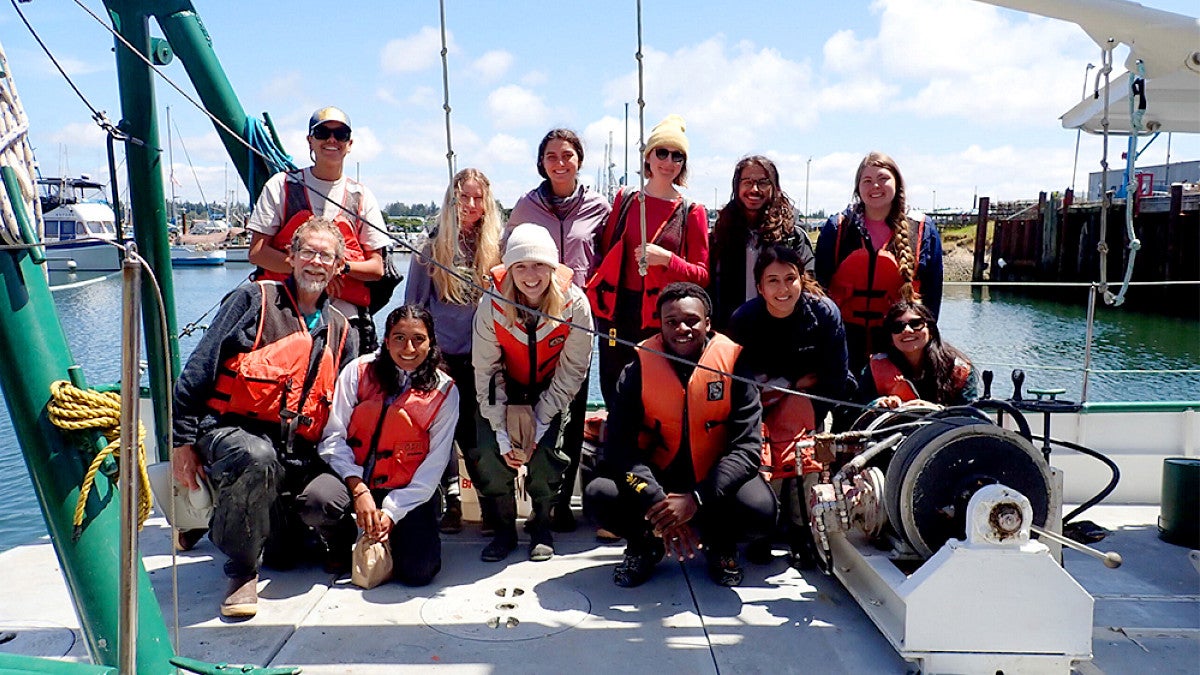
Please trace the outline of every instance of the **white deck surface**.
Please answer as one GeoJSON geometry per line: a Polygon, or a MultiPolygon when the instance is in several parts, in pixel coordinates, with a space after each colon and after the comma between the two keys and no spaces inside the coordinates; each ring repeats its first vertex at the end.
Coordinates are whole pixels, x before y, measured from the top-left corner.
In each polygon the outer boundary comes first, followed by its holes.
{"type": "MultiPolygon", "coordinates": [[[[583,523],[576,533],[556,536],[556,557],[545,563],[526,562],[524,544],[506,563],[481,563],[477,555],[486,542],[471,524],[461,534],[443,536],[443,569],[430,587],[412,589],[391,583],[367,592],[314,569],[263,573],[258,617],[234,623],[217,615],[223,584],[220,555],[208,540],[178,557],[180,654],[206,661],[301,666],[305,673],[388,673],[439,670],[467,673],[774,673],[778,672],[903,673],[910,670],[836,581],[817,572],[797,573],[778,558],[769,566],[746,565],[746,582],[734,590],[711,583],[700,559],[683,565],[663,561],[652,580],[638,589],[620,589],[611,583],[612,566],[621,558],[622,545],[595,545],[590,528],[583,523]]],[[[1158,541],[1154,524],[1158,507],[1097,507],[1084,516],[1116,531],[1098,547],[1123,553],[1125,566],[1111,571],[1090,558],[1068,551],[1066,567],[1095,598],[1094,662],[1077,665],[1078,673],[1200,673],[1200,578],[1185,549],[1158,541]]],[[[4,592],[0,594],[0,631],[17,632],[17,638],[0,646],[0,651],[86,660],[86,649],[48,540],[0,553],[4,592]]],[[[168,625],[172,624],[172,578],[165,523],[155,518],[142,536],[145,558],[168,625]]]]}

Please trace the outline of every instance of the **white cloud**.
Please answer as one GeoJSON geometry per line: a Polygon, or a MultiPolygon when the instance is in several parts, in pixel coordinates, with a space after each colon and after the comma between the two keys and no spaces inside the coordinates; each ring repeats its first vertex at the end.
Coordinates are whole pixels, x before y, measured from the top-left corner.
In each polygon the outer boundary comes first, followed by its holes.
{"type": "MultiPolygon", "coordinates": [[[[773,48],[761,47],[747,40],[729,46],[723,35],[717,35],[693,46],[681,48],[670,55],[650,49],[645,50],[645,93],[648,101],[669,103],[646,109],[646,132],[662,117],[671,112],[681,113],[687,119],[689,140],[704,149],[703,153],[739,153],[761,144],[762,139],[778,133],[809,130],[815,125],[819,110],[810,64],[789,59],[773,48]]],[[[607,106],[614,107],[637,99],[637,72],[633,71],[608,82],[604,89],[607,106]]]]}
{"type": "MultiPolygon", "coordinates": [[[[380,66],[385,73],[402,73],[419,72],[440,63],[441,37],[439,30],[429,26],[424,26],[416,34],[391,40],[382,49],[380,55],[380,66]]],[[[447,45],[451,54],[456,51],[452,33],[447,30],[447,45]]]]}
{"type": "Polygon", "coordinates": [[[79,122],[69,124],[50,134],[49,138],[53,143],[63,145],[76,150],[82,149],[101,150],[105,148],[106,142],[106,133],[95,124],[91,122],[79,122]]]}
{"type": "Polygon", "coordinates": [[[852,30],[842,30],[837,32],[826,41],[823,47],[823,55],[826,67],[835,72],[860,72],[866,69],[867,65],[871,62],[874,50],[872,44],[859,40],[852,30]]]}
{"type": "Polygon", "coordinates": [[[510,52],[502,50],[489,50],[471,64],[471,70],[481,79],[489,82],[497,80],[505,75],[513,64],[514,58],[510,52]]]}
{"type": "Polygon", "coordinates": [[[542,98],[526,88],[515,85],[507,85],[494,90],[487,96],[485,105],[493,124],[499,128],[538,128],[546,125],[550,114],[542,98]]]}
{"type": "Polygon", "coordinates": [[[871,9],[879,15],[879,30],[875,36],[860,39],[852,31],[840,31],[829,38],[824,45],[824,71],[837,75],[827,85],[821,98],[839,109],[873,111],[887,103],[892,110],[909,112],[920,118],[953,116],[965,118],[975,123],[1044,124],[1078,101],[1078,86],[1069,75],[1082,63],[1079,51],[1089,42],[1080,29],[1070,23],[1026,15],[1012,16],[990,6],[957,0],[879,0],[871,9]]]}

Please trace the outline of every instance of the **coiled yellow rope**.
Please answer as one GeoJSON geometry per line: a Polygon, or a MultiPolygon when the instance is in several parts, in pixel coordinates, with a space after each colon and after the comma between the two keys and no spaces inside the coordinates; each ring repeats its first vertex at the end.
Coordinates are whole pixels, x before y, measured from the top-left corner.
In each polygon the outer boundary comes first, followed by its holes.
{"type": "MultiPolygon", "coordinates": [[[[51,399],[47,406],[48,416],[52,423],[60,428],[73,431],[98,430],[110,443],[93,458],[83,480],[74,515],[75,536],[78,537],[82,527],[86,503],[100,466],[108,455],[120,457],[120,395],[115,392],[101,392],[80,389],[61,379],[51,384],[51,399]]],[[[138,527],[140,531],[151,510],[152,498],[149,477],[146,469],[144,425],[138,423],[138,467],[140,486],[140,495],[138,513],[138,527]]]]}

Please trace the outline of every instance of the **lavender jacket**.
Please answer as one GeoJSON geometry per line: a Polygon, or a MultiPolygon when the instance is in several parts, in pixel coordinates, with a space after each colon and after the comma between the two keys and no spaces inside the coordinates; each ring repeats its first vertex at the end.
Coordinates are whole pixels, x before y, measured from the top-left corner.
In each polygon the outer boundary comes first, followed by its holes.
{"type": "Polygon", "coordinates": [[[520,198],[512,210],[503,237],[505,243],[512,229],[522,223],[534,223],[545,227],[550,233],[558,249],[560,262],[574,269],[573,283],[583,289],[595,266],[597,243],[612,206],[598,193],[589,191],[587,186],[579,186],[575,194],[564,201],[569,204],[562,219],[557,215],[547,199],[550,192],[547,180],[520,198]]]}

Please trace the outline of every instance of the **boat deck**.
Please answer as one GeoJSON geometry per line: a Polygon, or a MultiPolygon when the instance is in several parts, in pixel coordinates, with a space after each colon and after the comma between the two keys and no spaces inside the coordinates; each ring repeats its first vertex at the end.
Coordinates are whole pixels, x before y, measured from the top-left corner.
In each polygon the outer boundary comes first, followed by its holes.
{"type": "MultiPolygon", "coordinates": [[[[413,589],[390,583],[367,592],[315,569],[264,573],[260,583],[260,613],[248,621],[232,622],[217,615],[223,583],[220,554],[206,538],[192,551],[178,555],[177,575],[172,574],[166,522],[155,517],[141,536],[144,559],[168,624],[173,624],[173,576],[178,576],[180,654],[206,661],[301,666],[305,673],[392,673],[431,669],[468,673],[562,673],[566,672],[747,673],[767,672],[904,673],[915,669],[901,659],[837,581],[816,571],[797,573],[779,557],[769,566],[746,565],[745,584],[733,589],[716,586],[706,576],[702,560],[660,564],[653,579],[640,589],[620,589],[611,583],[611,567],[620,559],[624,546],[595,544],[589,527],[556,538],[556,557],[542,564],[524,561],[522,546],[506,565],[479,561],[478,554],[485,542],[473,524],[457,535],[443,536],[443,568],[432,586],[413,589]]],[[[1066,551],[1066,567],[1095,598],[1093,662],[1077,664],[1077,673],[1195,673],[1200,662],[1200,574],[1184,548],[1159,541],[1154,523],[1159,507],[1104,506],[1088,511],[1089,518],[1114,531],[1098,548],[1121,552],[1126,564],[1116,571],[1074,551],[1066,551]]],[[[86,661],[86,649],[50,544],[44,540],[0,554],[6,589],[0,598],[0,631],[17,633],[0,651],[86,661]]]]}

